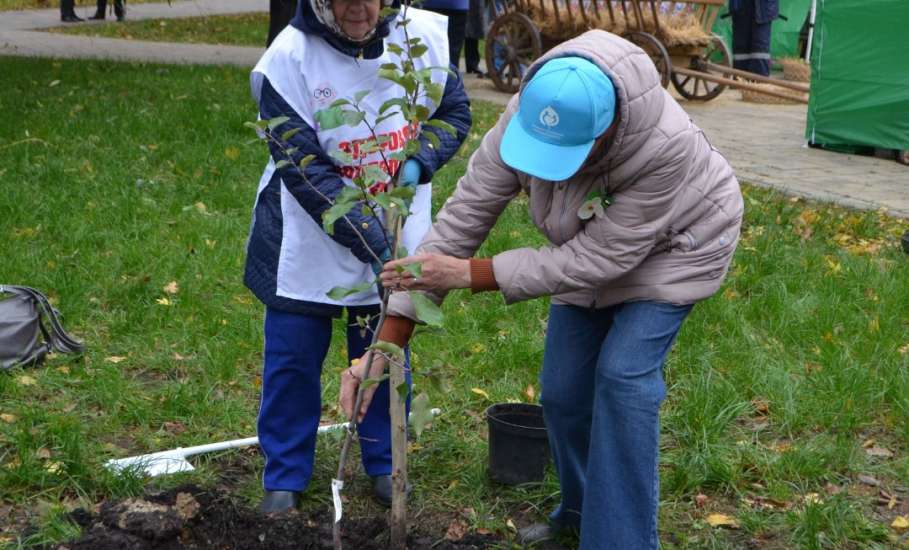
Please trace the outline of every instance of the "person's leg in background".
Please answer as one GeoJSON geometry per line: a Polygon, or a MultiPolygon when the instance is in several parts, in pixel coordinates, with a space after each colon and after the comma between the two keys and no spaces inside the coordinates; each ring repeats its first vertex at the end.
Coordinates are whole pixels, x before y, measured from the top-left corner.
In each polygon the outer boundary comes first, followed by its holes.
{"type": "Polygon", "coordinates": [[[75,10],[75,0],[61,0],[60,8],[61,10],[61,21],[66,22],[80,22],[84,20],[76,15],[75,10]]]}
{"type": "Polygon", "coordinates": [[[751,71],[751,56],[752,30],[754,26],[755,11],[752,1],[746,0],[738,3],[736,10],[731,11],[732,23],[732,32],[733,66],[737,69],[751,71]]]}
{"type": "Polygon", "coordinates": [[[663,364],[682,325],[692,306],[678,306],[659,302],[642,301],[625,303],[610,307],[611,325],[600,350],[596,368],[595,393],[581,525],[581,550],[603,549],[603,541],[609,541],[609,547],[648,550],[658,550],[657,517],[659,498],[659,409],[666,392],[662,374],[663,364]]]}
{"type": "Polygon", "coordinates": [[[301,492],[307,487],[312,473],[315,451],[317,430],[321,415],[321,390],[320,377],[323,363],[330,345],[332,325],[331,317],[291,313],[267,308],[265,320],[265,345],[261,403],[257,424],[258,435],[265,460],[263,487],[268,492],[301,492]]]}
{"type": "Polygon", "coordinates": [[[750,71],[760,75],[766,76],[770,76],[771,60],[770,48],[772,23],[759,23],[755,19],[751,32],[751,66],[750,71]]]}
{"type": "Polygon", "coordinates": [[[485,75],[482,72],[479,68],[480,57],[479,46],[479,40],[474,38],[465,37],[464,46],[465,68],[466,72],[474,74],[481,78],[485,75]]]}
{"type": "MultiPolygon", "coordinates": [[[[384,504],[390,505],[390,484],[388,479],[379,479],[390,475],[392,471],[391,422],[389,414],[390,384],[386,379],[378,387],[371,404],[363,420],[357,428],[364,471],[374,480],[374,492],[377,499],[384,504]]],[[[377,324],[380,311],[377,306],[347,307],[347,339],[348,361],[362,356],[371,342],[373,334],[372,330],[365,330],[358,326],[356,320],[357,316],[371,316],[371,325],[374,329],[377,324]]],[[[405,348],[405,377],[409,387],[412,383],[408,351],[405,348]]],[[[405,408],[409,411],[410,398],[408,397],[405,408]]]]}
{"type": "Polygon", "coordinates": [[[465,38],[465,29],[467,21],[467,10],[448,10],[449,23],[448,32],[450,63],[459,69],[461,52],[465,38]]]}
{"type": "Polygon", "coordinates": [[[96,13],[92,16],[88,18],[91,20],[103,20],[106,18],[106,14],[107,0],[97,0],[96,6],[96,13]]]}

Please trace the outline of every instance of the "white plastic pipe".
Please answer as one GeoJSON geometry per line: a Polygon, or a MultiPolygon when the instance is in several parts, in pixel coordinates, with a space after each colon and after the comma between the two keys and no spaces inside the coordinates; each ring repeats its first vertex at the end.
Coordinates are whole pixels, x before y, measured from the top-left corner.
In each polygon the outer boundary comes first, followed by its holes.
{"type": "MultiPolygon", "coordinates": [[[[185,459],[190,456],[236,448],[256,445],[260,442],[257,436],[248,438],[225,441],[183,448],[179,448],[143,455],[109,460],[105,463],[105,467],[114,472],[120,472],[127,469],[134,469],[142,472],[151,477],[181,472],[193,471],[194,467],[185,459]]],[[[321,434],[348,428],[349,422],[335,424],[318,427],[317,433],[321,434]]],[[[435,417],[442,411],[435,407],[431,412],[435,417]]]]}

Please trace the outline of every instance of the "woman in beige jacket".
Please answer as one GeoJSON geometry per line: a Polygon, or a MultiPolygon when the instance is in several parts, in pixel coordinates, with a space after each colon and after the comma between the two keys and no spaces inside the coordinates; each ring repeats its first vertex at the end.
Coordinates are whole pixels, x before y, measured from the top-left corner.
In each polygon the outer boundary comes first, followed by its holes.
{"type": "MultiPolygon", "coordinates": [[[[522,86],[494,128],[488,132],[416,256],[388,263],[380,276],[385,287],[423,291],[439,303],[448,290],[458,288],[501,292],[507,304],[545,295],[552,296],[541,378],[541,400],[561,488],[561,502],[546,524],[524,531],[525,542],[546,538],[559,528],[579,529],[582,549],[620,548],[624,550],[657,548],[659,406],[666,394],[661,368],[687,314],[696,302],[715,294],[725,276],[737,243],[743,212],[741,192],[729,164],[660,84],[659,76],[646,53],[626,40],[602,31],[590,31],[553,49],[530,68],[522,86]],[[552,244],[539,249],[519,248],[484,259],[472,257],[508,203],[522,191],[529,195],[530,217],[552,244]],[[396,265],[422,262],[421,278],[394,270],[396,265]]],[[[402,344],[408,340],[416,317],[406,292],[393,294],[381,339],[402,344]]],[[[342,377],[342,405],[350,413],[359,378],[348,369],[342,377]]],[[[372,375],[383,372],[385,362],[377,360],[372,375]]],[[[369,396],[358,414],[367,410],[369,396]]]]}

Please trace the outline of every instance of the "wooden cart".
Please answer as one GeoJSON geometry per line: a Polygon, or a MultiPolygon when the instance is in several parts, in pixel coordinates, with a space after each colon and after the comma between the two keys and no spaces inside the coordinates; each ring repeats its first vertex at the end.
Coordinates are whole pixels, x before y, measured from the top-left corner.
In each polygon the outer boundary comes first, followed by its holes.
{"type": "Polygon", "coordinates": [[[588,30],[597,28],[618,34],[642,48],[651,57],[665,87],[671,83],[681,96],[687,99],[705,101],[715,98],[728,86],[799,102],[807,102],[808,85],[763,76],[732,68],[732,54],[722,39],[710,32],[726,0],[688,0],[672,2],[653,0],[505,0],[497,3],[498,14],[487,35],[485,55],[488,73],[498,90],[513,93],[518,90],[524,72],[532,62],[553,46],[588,30]]]}

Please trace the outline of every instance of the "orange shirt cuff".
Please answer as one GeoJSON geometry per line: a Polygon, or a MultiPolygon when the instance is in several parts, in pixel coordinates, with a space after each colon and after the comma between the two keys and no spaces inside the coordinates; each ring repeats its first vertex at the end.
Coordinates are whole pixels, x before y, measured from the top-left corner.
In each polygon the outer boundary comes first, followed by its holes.
{"type": "Polygon", "coordinates": [[[388,315],[386,318],[378,336],[379,340],[393,343],[401,347],[406,346],[409,341],[414,329],[415,323],[408,318],[388,315]]]}
{"type": "Polygon", "coordinates": [[[496,281],[493,269],[493,260],[490,258],[470,258],[471,291],[474,293],[486,291],[498,290],[499,287],[496,281]]]}

